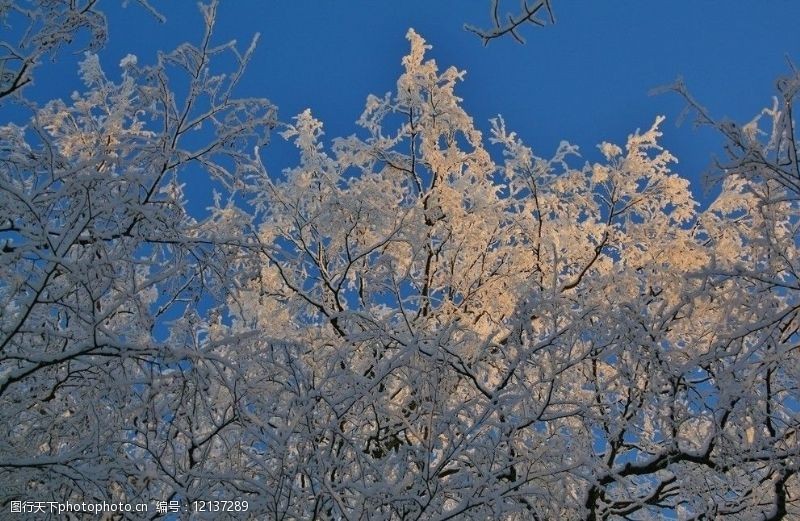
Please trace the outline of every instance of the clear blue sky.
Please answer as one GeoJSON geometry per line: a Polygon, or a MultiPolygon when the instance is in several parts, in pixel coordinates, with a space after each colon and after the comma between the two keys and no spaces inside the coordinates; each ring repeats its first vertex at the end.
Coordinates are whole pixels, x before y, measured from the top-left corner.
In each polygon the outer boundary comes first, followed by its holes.
{"type": "MultiPolygon", "coordinates": [[[[709,166],[712,152],[720,152],[718,140],[711,130],[697,131],[688,122],[678,129],[675,125],[683,105],[676,95],[648,96],[649,91],[682,75],[696,97],[716,114],[744,121],[770,103],[775,76],[787,71],[786,55],[800,63],[800,1],[755,2],[751,0],[611,1],[553,1],[558,24],[548,28],[525,27],[526,46],[504,38],[484,47],[478,38],[462,29],[465,22],[486,26],[489,22],[489,3],[485,0],[406,0],[395,2],[360,0],[295,0],[289,1],[223,0],[219,11],[218,42],[235,38],[244,46],[256,31],[263,36],[240,93],[267,97],[277,105],[283,122],[308,106],[325,124],[328,138],[353,133],[366,96],[391,91],[401,70],[400,59],[407,51],[406,30],[412,26],[434,46],[431,54],[443,68],[452,64],[468,72],[458,92],[478,125],[485,129],[489,118],[499,113],[539,155],[548,156],[562,138],[579,145],[587,159],[597,159],[595,144],[604,140],[623,143],[629,132],[649,126],[658,113],[668,116],[663,143],[681,160],[676,170],[692,181],[698,197],[700,174],[709,166]]],[[[120,2],[105,0],[101,4],[109,19],[110,39],[100,58],[110,74],[126,53],[137,54],[141,63],[151,62],[157,49],[169,49],[184,41],[197,41],[203,28],[195,2],[150,0],[167,18],[165,25],[158,22],[132,1],[125,9],[120,2]]],[[[61,55],[57,66],[44,66],[29,94],[39,100],[63,96],[80,87],[73,57],[61,55]]],[[[265,149],[269,165],[286,167],[295,163],[296,157],[282,157],[286,148],[265,149]]],[[[519,2],[511,0],[504,7],[515,10],[519,2]]]]}

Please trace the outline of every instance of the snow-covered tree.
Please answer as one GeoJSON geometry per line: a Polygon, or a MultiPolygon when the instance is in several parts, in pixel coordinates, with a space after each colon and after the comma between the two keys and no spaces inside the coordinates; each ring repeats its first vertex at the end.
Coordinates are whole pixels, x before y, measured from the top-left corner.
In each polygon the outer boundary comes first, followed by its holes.
{"type": "MultiPolygon", "coordinates": [[[[192,399],[215,399],[214,408],[222,406],[221,390],[212,396],[192,387],[209,362],[198,345],[204,318],[238,277],[249,217],[234,213],[222,199],[203,220],[187,215],[180,179],[201,177],[205,183],[212,179],[226,198],[246,189],[248,174],[256,167],[252,145],[263,142],[276,119],[273,107],[265,100],[236,98],[235,88],[253,47],[240,54],[232,44],[217,46],[210,42],[216,5],[203,7],[207,29],[200,46],[186,44],[144,66],[132,54],[121,61],[119,81],[106,76],[95,54],[88,53],[79,68],[87,90],[65,103],[57,99],[37,110],[25,127],[9,124],[0,127],[0,283],[0,477],[3,505],[13,498],[27,497],[42,501],[164,499],[183,485],[197,450],[205,450],[209,431],[170,431],[173,404],[187,406],[192,399]],[[211,70],[211,60],[227,53],[228,74],[211,70]],[[169,339],[157,339],[169,320],[174,320],[169,339]],[[171,90],[176,78],[186,91],[171,90]]],[[[188,425],[204,429],[219,418],[206,415],[197,401],[188,425]]]]}
{"type": "Polygon", "coordinates": [[[717,122],[679,86],[704,122],[719,127],[730,143],[720,197],[700,211],[686,180],[671,170],[677,160],[659,145],[661,117],[621,145],[602,142],[595,162],[580,160],[577,147],[563,141],[550,159],[537,155],[498,116],[484,136],[455,95],[464,71],[437,68],[421,35],[409,30],[410,49],[394,92],[368,98],[354,135],[326,141],[322,123],[307,110],[279,128],[300,156],[280,174],[267,173],[258,148],[278,122],[267,100],[236,98],[236,86],[253,50],[212,42],[216,4],[202,7],[207,31],[198,46],[185,44],[147,66],[132,54],[121,61],[119,79],[111,79],[91,52],[79,66],[86,92],[38,108],[26,126],[0,126],[0,505],[18,499],[90,501],[247,500],[247,514],[228,512],[231,518],[336,519],[635,519],[682,518],[776,519],[800,515],[798,343],[798,202],[800,186],[792,112],[800,75],[782,79],[774,106],[743,127],[717,122]],[[217,191],[206,216],[190,214],[182,185],[198,177],[217,191]]]}
{"type": "Polygon", "coordinates": [[[792,169],[790,119],[779,107],[766,113],[777,120],[769,145],[759,145],[753,122],[744,155],[764,147],[761,167],[742,159],[730,168],[721,197],[699,215],[685,180],[669,170],[676,159],[658,145],[660,117],[649,130],[632,134],[624,147],[601,143],[602,163],[569,166],[578,149],[563,142],[552,159],[540,159],[497,119],[486,141],[453,93],[462,73],[454,68],[439,72],[419,34],[408,32],[411,48],[395,93],[369,99],[360,120],[361,134],[322,143],[322,124],[306,110],[282,134],[297,145],[301,163],[263,186],[261,239],[267,262],[240,298],[253,303],[234,313],[234,330],[261,332],[252,349],[268,346],[267,360],[254,369],[267,385],[250,407],[264,423],[257,444],[270,464],[264,493],[273,498],[274,515],[401,518],[652,518],[675,511],[681,517],[781,518],[797,501],[797,374],[790,361],[797,353],[794,262],[797,239],[796,196],[763,177],[792,169]],[[490,144],[502,146],[503,165],[493,163],[490,144]]]}

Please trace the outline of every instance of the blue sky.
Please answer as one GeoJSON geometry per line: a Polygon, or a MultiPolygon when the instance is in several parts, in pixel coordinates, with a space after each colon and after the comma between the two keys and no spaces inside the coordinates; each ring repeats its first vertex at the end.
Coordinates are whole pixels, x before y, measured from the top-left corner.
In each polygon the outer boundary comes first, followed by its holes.
{"type": "MultiPolygon", "coordinates": [[[[720,153],[720,143],[713,131],[675,125],[684,103],[675,95],[649,96],[650,89],[669,83],[681,74],[695,95],[716,115],[746,121],[771,101],[775,76],[787,71],[786,55],[800,63],[800,40],[795,25],[800,16],[800,2],[784,0],[770,2],[693,0],[671,1],[554,1],[557,24],[548,28],[524,27],[525,46],[508,39],[496,40],[484,48],[478,38],[462,29],[465,22],[485,27],[489,22],[488,0],[405,0],[401,2],[295,0],[291,1],[223,0],[219,10],[217,42],[235,38],[244,47],[256,31],[263,35],[240,94],[268,97],[277,105],[283,122],[308,106],[325,123],[327,138],[353,133],[367,94],[391,91],[401,70],[400,59],[407,52],[406,31],[412,26],[434,46],[431,54],[443,68],[452,64],[468,72],[458,92],[480,128],[488,129],[488,119],[500,113],[538,155],[549,156],[562,138],[580,146],[586,159],[597,160],[595,145],[604,140],[622,143],[632,130],[649,127],[657,114],[666,114],[663,143],[681,160],[675,169],[693,182],[693,192],[700,197],[699,175],[709,166],[712,153],[720,153]]],[[[202,31],[201,17],[194,1],[151,1],[168,19],[162,25],[134,2],[127,6],[108,0],[100,5],[109,18],[110,39],[100,58],[110,73],[126,53],[138,54],[141,64],[152,61],[158,49],[170,49],[184,41],[197,41],[202,31]]],[[[39,101],[66,96],[80,86],[75,65],[78,56],[63,53],[55,65],[47,64],[38,71],[37,84],[26,93],[39,101]]],[[[283,157],[287,148],[278,146],[265,150],[267,165],[278,168],[294,165],[296,157],[283,157]]],[[[516,9],[517,1],[503,3],[506,10],[516,9]]]]}

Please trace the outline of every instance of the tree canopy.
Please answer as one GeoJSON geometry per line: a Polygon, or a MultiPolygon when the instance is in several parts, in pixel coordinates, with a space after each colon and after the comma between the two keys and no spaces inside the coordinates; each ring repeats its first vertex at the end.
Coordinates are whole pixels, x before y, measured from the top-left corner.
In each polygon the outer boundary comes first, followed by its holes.
{"type": "MultiPolygon", "coordinates": [[[[774,104],[743,125],[717,120],[679,82],[674,86],[703,124],[717,128],[726,139],[728,156],[720,161],[720,195],[705,208],[694,200],[687,181],[672,171],[676,158],[659,144],[664,117],[658,116],[622,143],[600,143],[601,162],[582,161],[577,147],[565,141],[547,157],[537,154],[497,116],[484,136],[456,95],[465,71],[437,66],[424,39],[412,29],[396,88],[385,96],[369,96],[352,135],[329,139],[310,109],[282,122],[270,101],[236,94],[256,42],[246,48],[213,40],[216,3],[201,7],[207,30],[201,40],[161,54],[149,65],[132,54],[121,60],[119,81],[109,78],[91,48],[79,66],[84,92],[34,108],[26,126],[0,125],[0,505],[16,500],[145,502],[219,499],[247,501],[246,511],[219,512],[231,518],[340,519],[779,519],[800,515],[800,388],[798,381],[800,175],[793,112],[800,72],[779,79],[774,104]],[[191,215],[181,174],[213,182],[214,203],[205,216],[191,215]],[[266,171],[267,140],[274,130],[297,149],[280,174],[266,171]],[[212,73],[211,62],[234,63],[229,74],[212,73]]],[[[4,81],[4,103],[21,97],[28,72],[23,59],[4,81]]]]}

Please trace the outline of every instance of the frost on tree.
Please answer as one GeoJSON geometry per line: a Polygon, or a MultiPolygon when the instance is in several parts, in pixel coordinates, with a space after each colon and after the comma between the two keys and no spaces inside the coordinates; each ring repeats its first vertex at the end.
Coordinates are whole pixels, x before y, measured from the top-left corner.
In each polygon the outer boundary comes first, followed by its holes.
{"type": "MultiPolygon", "coordinates": [[[[798,501],[796,472],[797,375],[790,361],[796,354],[796,192],[779,191],[764,200],[771,183],[731,168],[720,200],[700,215],[684,180],[670,170],[676,159],[658,145],[660,118],[647,131],[633,133],[624,147],[601,143],[602,163],[569,166],[578,149],[564,142],[551,160],[538,158],[498,117],[485,141],[453,92],[463,73],[452,67],[442,72],[423,55],[429,46],[410,30],[411,49],[394,93],[368,98],[358,134],[323,144],[322,124],[306,110],[282,134],[299,148],[300,164],[264,186],[259,203],[266,210],[260,236],[268,261],[241,297],[253,303],[234,315],[234,331],[258,330],[275,339],[257,370],[269,399],[251,402],[252,411],[264,422],[260,465],[271,472],[265,491],[276,511],[301,517],[396,518],[653,518],[675,512],[680,516],[781,517],[798,501]],[[502,146],[502,166],[494,163],[486,144],[502,146]]],[[[764,146],[780,165],[793,137],[784,135],[783,143],[764,146]]]]}
{"type": "MultiPolygon", "coordinates": [[[[210,43],[215,5],[203,7],[207,33],[199,46],[184,44],[173,52],[160,54],[153,65],[140,65],[133,55],[123,60],[113,79],[104,72],[96,55],[87,53],[79,71],[87,89],[66,102],[57,99],[36,110],[26,126],[7,124],[0,127],[0,426],[0,503],[5,512],[10,500],[144,502],[191,496],[202,453],[210,448],[215,422],[230,421],[224,410],[225,390],[211,386],[210,375],[225,368],[205,342],[206,320],[243,268],[244,231],[251,218],[228,207],[222,199],[202,220],[187,215],[180,176],[212,178],[222,194],[247,190],[248,175],[256,169],[252,145],[263,142],[275,121],[273,108],[266,100],[237,98],[234,90],[253,47],[241,53],[231,44],[218,46],[210,43]],[[228,73],[213,72],[210,63],[223,57],[228,73]],[[156,334],[168,326],[171,334],[167,340],[156,334]],[[181,92],[171,91],[172,82],[185,86],[181,92]]],[[[202,457],[206,470],[211,472],[212,458],[202,457]]]]}
{"type": "MultiPolygon", "coordinates": [[[[275,121],[267,101],[235,98],[235,84],[251,53],[211,43],[214,6],[204,8],[208,29],[199,47],[186,44],[147,67],[132,55],[122,60],[120,82],[110,81],[92,54],[80,66],[88,90],[68,103],[53,102],[37,112],[27,127],[0,126],[0,241],[0,416],[0,488],[4,505],[13,499],[139,501],[246,498],[253,517],[299,519],[635,519],[682,518],[776,519],[800,514],[798,476],[798,199],[800,184],[791,111],[800,76],[784,79],[776,105],[746,127],[718,124],[732,145],[720,198],[700,213],[685,180],[672,171],[677,159],[659,145],[661,118],[620,145],[602,142],[598,162],[581,164],[576,147],[564,141],[549,160],[538,156],[498,117],[484,137],[454,92],[465,72],[437,67],[423,38],[409,30],[410,49],[394,92],[368,98],[354,135],[325,141],[322,123],[307,109],[281,128],[281,136],[296,145],[299,161],[278,175],[268,175],[255,148],[275,121]],[[189,216],[180,180],[187,174],[210,177],[219,193],[205,218],[189,216]],[[222,54],[233,57],[235,71],[224,77],[210,65],[222,54]],[[169,89],[171,73],[188,74],[188,91],[178,95],[169,89]]],[[[717,124],[695,103],[706,123],[717,124]]]]}
{"type": "MultiPolygon", "coordinates": [[[[98,9],[98,0],[72,0],[68,2],[59,0],[0,0],[0,23],[6,33],[0,47],[0,102],[8,96],[17,94],[34,80],[33,73],[45,60],[52,59],[64,48],[76,41],[82,42],[88,51],[97,51],[105,44],[107,37],[107,26],[105,16],[98,9]]],[[[138,4],[160,21],[165,21],[164,17],[153,8],[147,0],[137,0],[138,4]]]]}

